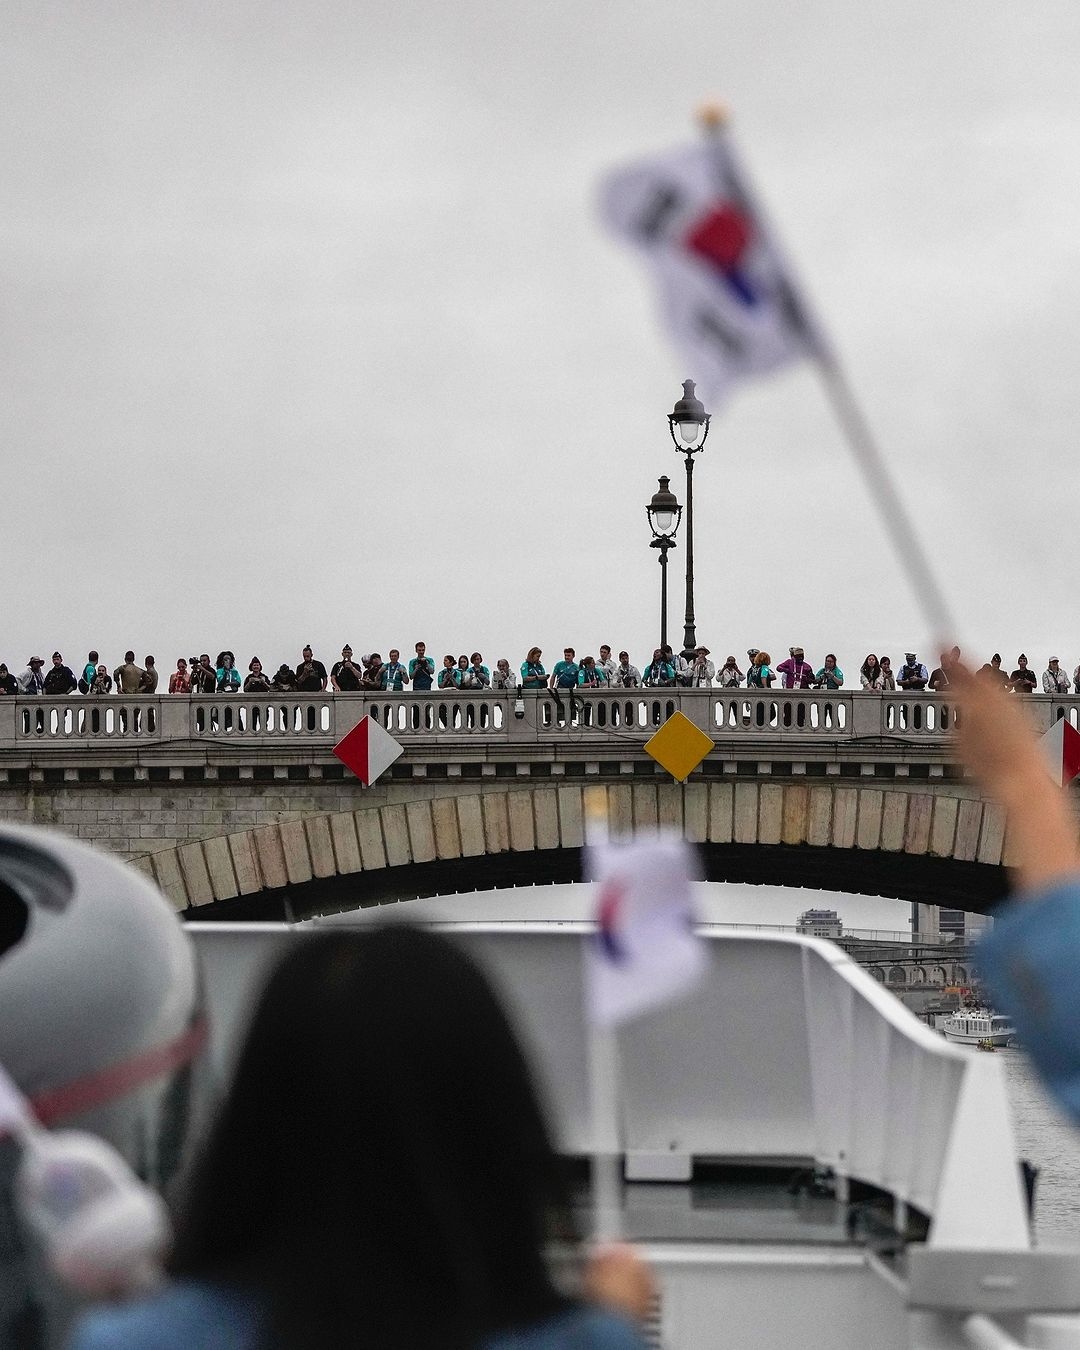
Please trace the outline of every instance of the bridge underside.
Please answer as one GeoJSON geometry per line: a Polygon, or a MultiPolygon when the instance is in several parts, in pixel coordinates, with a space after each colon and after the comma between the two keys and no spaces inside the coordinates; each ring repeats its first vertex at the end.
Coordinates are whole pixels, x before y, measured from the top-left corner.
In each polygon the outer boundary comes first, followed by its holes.
{"type": "MultiPolygon", "coordinates": [[[[1008,873],[1003,866],[927,855],[806,845],[699,843],[708,881],[820,889],[936,904],[977,913],[989,913],[1008,893],[1008,873]]],[[[190,914],[202,921],[299,919],[429,896],[505,887],[581,881],[581,851],[575,848],[555,848],[410,863],[374,871],[318,878],[203,905],[190,914]]]]}

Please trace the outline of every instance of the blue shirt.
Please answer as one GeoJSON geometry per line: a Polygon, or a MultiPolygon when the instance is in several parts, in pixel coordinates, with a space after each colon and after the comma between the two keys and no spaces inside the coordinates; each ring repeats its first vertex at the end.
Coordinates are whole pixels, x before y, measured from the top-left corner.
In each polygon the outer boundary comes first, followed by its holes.
{"type": "Polygon", "coordinates": [[[534,688],[546,686],[547,674],[541,662],[532,662],[526,661],[520,667],[523,687],[534,688]]]}
{"type": "Polygon", "coordinates": [[[979,943],[976,964],[995,1001],[995,1005],[1012,1016],[1021,1043],[1028,1052],[1056,1101],[1075,1121],[1080,1122],[1080,980],[1076,979],[1080,960],[1080,876],[1063,881],[1005,909],[990,932],[979,943]]]}
{"type": "Polygon", "coordinates": [[[407,674],[406,667],[399,661],[384,664],[380,673],[380,688],[385,689],[391,688],[395,691],[401,692],[403,688],[403,681],[407,674]]]}
{"type": "Polygon", "coordinates": [[[580,668],[576,662],[563,660],[556,663],[553,669],[553,674],[556,686],[560,688],[577,688],[580,668]]]}
{"type": "Polygon", "coordinates": [[[412,681],[414,690],[429,690],[432,686],[435,668],[433,658],[426,656],[422,658],[416,657],[410,659],[408,665],[409,676],[412,681]]]}
{"type": "MultiPolygon", "coordinates": [[[[179,1281],[154,1296],[131,1304],[92,1311],[78,1325],[69,1350],[258,1350],[263,1344],[259,1301],[236,1290],[198,1282],[179,1281]]],[[[646,1350],[643,1338],[630,1322],[598,1308],[577,1306],[522,1331],[503,1334],[488,1342],[484,1350],[646,1350]]]]}

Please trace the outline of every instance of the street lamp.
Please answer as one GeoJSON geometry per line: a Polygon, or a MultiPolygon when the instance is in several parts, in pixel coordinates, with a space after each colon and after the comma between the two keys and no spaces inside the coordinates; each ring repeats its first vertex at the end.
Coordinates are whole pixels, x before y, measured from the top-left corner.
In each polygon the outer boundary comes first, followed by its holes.
{"type": "Polygon", "coordinates": [[[667,551],[676,546],[674,538],[681,520],[682,508],[669,488],[669,477],[661,476],[658,481],[659,487],[646,508],[647,516],[653,536],[650,546],[658,550],[661,570],[661,648],[667,645],[667,551]]]}
{"type": "Polygon", "coordinates": [[[687,551],[685,619],[683,654],[688,661],[693,658],[696,646],[696,631],[694,606],[693,519],[693,456],[702,451],[708,435],[711,418],[695,395],[695,381],[683,381],[683,397],[677,401],[672,412],[668,416],[670,435],[677,451],[685,456],[686,472],[687,551]]]}

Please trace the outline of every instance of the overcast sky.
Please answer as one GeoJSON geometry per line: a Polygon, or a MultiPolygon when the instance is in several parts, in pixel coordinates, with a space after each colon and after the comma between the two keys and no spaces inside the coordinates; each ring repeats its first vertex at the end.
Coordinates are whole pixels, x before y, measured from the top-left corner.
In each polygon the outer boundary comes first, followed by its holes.
{"type": "MultiPolygon", "coordinates": [[[[663,472],[682,490],[665,417],[688,375],[656,321],[652,288],[638,257],[599,227],[595,199],[605,171],[694,138],[693,110],[705,97],[725,97],[748,169],[838,348],[962,622],[958,638],[979,662],[993,651],[1080,663],[1074,535],[1080,296],[1080,6],[1063,3],[699,3],[480,2],[34,3],[5,6],[2,230],[4,341],[0,410],[7,475],[0,511],[6,565],[0,656],[15,668],[59,645],[72,666],[94,645],[112,666],[129,645],[165,665],[199,650],[295,662],[306,640],[328,662],[341,647],[470,652],[520,661],[529,646],[628,647],[640,664],[656,639],[659,575],[643,508],[663,472]]],[[[831,648],[853,675],[866,650],[929,653],[930,635],[852,468],[813,371],[804,365],[739,391],[717,419],[696,473],[698,635],[718,654],[801,643],[815,663],[831,648]]],[[[680,639],[682,550],[672,555],[672,640],[680,639]]]]}

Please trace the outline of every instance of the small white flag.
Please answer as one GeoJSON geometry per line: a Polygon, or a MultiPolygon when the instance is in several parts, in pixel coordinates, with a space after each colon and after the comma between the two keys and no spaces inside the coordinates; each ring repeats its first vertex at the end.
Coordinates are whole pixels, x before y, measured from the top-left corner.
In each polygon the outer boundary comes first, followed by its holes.
{"type": "Polygon", "coordinates": [[[798,358],[822,350],[775,243],[741,179],[733,147],[725,132],[704,143],[667,153],[614,172],[604,182],[601,194],[601,212],[610,229],[642,251],[655,271],[666,324],[685,361],[714,408],[737,382],[773,371],[798,358]]]}
{"type": "Polygon", "coordinates": [[[589,1019],[597,1026],[608,1027],[642,1014],[689,991],[702,976],[708,963],[704,944],[694,931],[695,914],[693,904],[694,854],[682,837],[660,835],[594,845],[588,849],[589,874],[596,886],[595,918],[597,931],[587,945],[586,980],[589,1019]]]}

